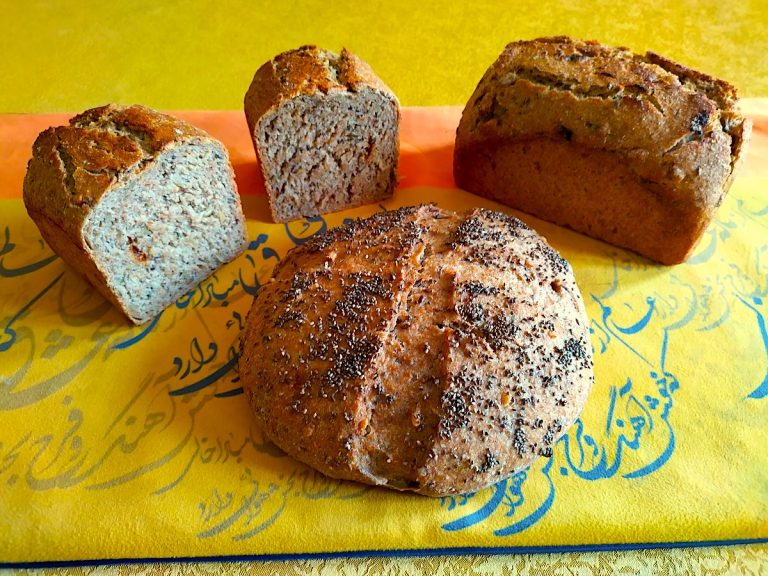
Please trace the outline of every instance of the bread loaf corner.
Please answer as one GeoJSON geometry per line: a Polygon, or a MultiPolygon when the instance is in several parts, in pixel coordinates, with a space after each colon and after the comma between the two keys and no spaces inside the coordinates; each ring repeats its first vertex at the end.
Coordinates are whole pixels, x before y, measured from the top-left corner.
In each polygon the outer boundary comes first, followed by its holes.
{"type": "Polygon", "coordinates": [[[36,139],[24,182],[23,196],[26,208],[50,247],[137,325],[149,321],[224,263],[233,259],[245,248],[248,233],[227,151],[222,144],[190,124],[142,106],[109,105],[87,111],[72,118],[68,126],[48,128],[36,139]]]}
{"type": "Polygon", "coordinates": [[[310,217],[377,201],[391,196],[397,184],[397,169],[399,153],[399,104],[394,94],[375,74],[367,64],[344,48],[340,55],[312,46],[304,46],[279,55],[259,68],[245,96],[244,108],[257,159],[260,164],[273,218],[277,222],[285,222],[303,217],[310,217]]]}

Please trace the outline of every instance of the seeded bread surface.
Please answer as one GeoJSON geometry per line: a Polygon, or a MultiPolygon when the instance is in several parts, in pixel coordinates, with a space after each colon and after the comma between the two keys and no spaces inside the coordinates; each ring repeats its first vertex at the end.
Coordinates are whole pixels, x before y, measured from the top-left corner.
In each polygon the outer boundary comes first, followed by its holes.
{"type": "Polygon", "coordinates": [[[338,54],[312,46],[304,46],[279,55],[259,68],[245,96],[244,107],[250,132],[268,195],[273,218],[277,223],[314,216],[377,201],[391,196],[397,183],[397,170],[399,150],[399,104],[394,94],[375,74],[367,64],[346,49],[338,54]]]}
{"type": "Polygon", "coordinates": [[[681,263],[690,253],[724,199],[748,140],[751,124],[738,111],[736,89],[728,83],[687,68],[656,54],[637,55],[624,48],[605,47],[595,42],[556,37],[510,43],[484,75],[464,109],[457,134],[453,172],[458,186],[667,264],[681,263]]]}
{"type": "Polygon", "coordinates": [[[245,247],[247,240],[245,222],[228,154],[223,145],[202,131],[178,119],[142,106],[107,105],[87,111],[71,119],[69,125],[49,128],[36,138],[24,183],[24,203],[49,246],[137,324],[147,322],[223,264],[235,258],[245,247]]]}
{"type": "Polygon", "coordinates": [[[593,378],[592,355],[584,306],[569,264],[538,235],[518,220],[502,213],[479,209],[459,214],[424,205],[385,212],[333,229],[292,250],[277,266],[272,279],[257,293],[241,338],[240,380],[266,435],[290,455],[330,476],[437,496],[475,491],[509,476],[541,456],[551,456],[554,443],[571,426],[584,406],[593,378]]]}

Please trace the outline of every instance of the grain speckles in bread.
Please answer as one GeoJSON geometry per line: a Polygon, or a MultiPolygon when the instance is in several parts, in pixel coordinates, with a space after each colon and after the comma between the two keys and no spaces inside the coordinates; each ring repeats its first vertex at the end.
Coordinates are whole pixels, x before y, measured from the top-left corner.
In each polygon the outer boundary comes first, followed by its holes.
{"type": "Polygon", "coordinates": [[[397,170],[399,147],[399,104],[391,90],[378,78],[367,64],[345,49],[340,55],[312,46],[304,46],[279,55],[259,68],[245,96],[245,111],[255,151],[261,167],[273,217],[276,222],[285,222],[370,203],[391,196],[397,183],[397,170]]]}
{"type": "Polygon", "coordinates": [[[368,219],[354,221],[308,241],[287,255],[257,295],[242,334],[240,378],[264,432],[287,453],[330,476],[434,495],[465,493],[490,485],[528,465],[539,456],[551,456],[553,444],[575,420],[584,405],[592,380],[592,353],[583,303],[569,264],[539,236],[514,217],[480,208],[460,215],[429,205],[379,213],[368,219]]]}
{"type": "Polygon", "coordinates": [[[136,324],[145,323],[227,261],[234,259],[245,247],[247,240],[245,223],[227,151],[222,144],[188,123],[142,106],[125,107],[110,105],[89,110],[71,119],[69,125],[46,129],[36,138],[24,183],[24,203],[47,243],[62,259],[82,274],[136,324]]]}
{"type": "Polygon", "coordinates": [[[725,196],[750,133],[750,123],[738,113],[736,90],[728,83],[688,69],[655,54],[638,55],[627,50],[560,37],[510,43],[480,81],[465,108],[457,133],[454,168],[455,180],[460,187],[641,254],[665,264],[679,263],[687,257],[725,196]]]}

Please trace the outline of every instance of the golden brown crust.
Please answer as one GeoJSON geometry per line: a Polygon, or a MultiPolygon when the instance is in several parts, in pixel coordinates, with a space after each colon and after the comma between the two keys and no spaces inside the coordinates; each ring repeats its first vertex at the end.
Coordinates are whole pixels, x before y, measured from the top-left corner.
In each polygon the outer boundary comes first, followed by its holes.
{"type": "Polygon", "coordinates": [[[282,53],[264,64],[257,70],[245,96],[244,106],[250,133],[254,134],[256,124],[261,117],[284,101],[303,95],[312,95],[319,92],[326,93],[337,90],[354,92],[367,88],[383,92],[396,99],[395,95],[376,75],[368,64],[344,48],[340,55],[324,50],[312,45],[308,45],[282,53]]]}
{"type": "Polygon", "coordinates": [[[186,122],[175,117],[158,112],[150,108],[139,105],[127,106],[108,105],[88,110],[70,119],[70,125],[78,128],[98,130],[126,135],[135,141],[146,155],[156,154],[164,149],[169,145],[189,137],[209,137],[206,133],[186,122]]]}
{"type": "Polygon", "coordinates": [[[592,358],[584,307],[569,265],[536,234],[515,218],[480,208],[461,215],[424,205],[405,208],[350,223],[300,245],[282,260],[255,298],[241,339],[240,378],[264,433],[289,454],[331,476],[432,495],[463,493],[483,488],[552,453],[552,445],[575,420],[583,406],[592,381],[592,358]]]}
{"type": "MultiPolygon", "coordinates": [[[[604,47],[593,41],[584,42],[562,37],[510,43],[486,73],[465,108],[457,134],[454,169],[457,185],[482,195],[501,198],[520,209],[550,220],[547,210],[533,210],[526,202],[517,202],[513,186],[525,185],[525,180],[546,179],[552,184],[550,205],[556,196],[572,196],[577,202],[563,209],[577,219],[553,220],[664,262],[673,263],[684,259],[722,201],[750,129],[736,108],[736,90],[727,83],[688,69],[652,53],[642,57],[622,48],[604,47]],[[585,191],[580,202],[574,190],[585,183],[564,178],[559,174],[511,174],[501,167],[495,187],[478,185],[470,175],[487,169],[480,164],[493,164],[490,143],[505,143],[508,153],[525,155],[524,142],[547,147],[546,141],[565,143],[559,161],[564,164],[596,151],[609,153],[615,163],[625,166],[629,177],[663,199],[661,204],[688,210],[699,223],[676,235],[667,233],[665,240],[670,246],[670,255],[647,249],[640,234],[623,242],[620,234],[609,237],[583,228],[594,203],[587,202],[587,194],[598,195],[604,204],[623,204],[631,187],[618,180],[609,187],[585,191]],[[518,143],[518,152],[509,152],[518,143]]],[[[631,229],[641,223],[645,214],[626,214],[626,218],[613,223],[618,230],[631,229]]],[[[529,158],[531,167],[542,163],[529,158]]]]}

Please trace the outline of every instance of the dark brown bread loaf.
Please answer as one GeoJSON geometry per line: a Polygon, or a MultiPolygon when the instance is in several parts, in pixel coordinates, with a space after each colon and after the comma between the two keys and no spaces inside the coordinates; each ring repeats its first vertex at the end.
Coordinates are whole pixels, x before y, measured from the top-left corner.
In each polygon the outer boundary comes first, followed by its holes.
{"type": "Polygon", "coordinates": [[[457,133],[454,168],[455,180],[460,187],[667,264],[683,262],[701,236],[727,192],[750,133],[750,123],[738,113],[736,90],[728,83],[688,69],[652,53],[642,56],[623,49],[560,37],[510,43],[484,75],[465,108],[457,133]]]}
{"type": "Polygon", "coordinates": [[[583,303],[569,264],[538,235],[516,219],[501,213],[480,209],[458,215],[429,205],[382,212],[329,231],[292,250],[276,268],[272,279],[257,294],[241,338],[240,378],[264,433],[287,453],[330,476],[434,495],[463,493],[480,489],[513,474],[540,456],[551,456],[553,443],[569,428],[583,408],[593,379],[592,353],[583,303]]]}
{"type": "Polygon", "coordinates": [[[70,125],[46,129],[37,137],[24,183],[24,203],[47,243],[63,260],[83,275],[136,324],[147,322],[223,264],[235,258],[246,246],[245,220],[225,147],[202,131],[182,121],[142,106],[123,107],[111,105],[89,110],[71,119],[70,125]]]}
{"type": "Polygon", "coordinates": [[[391,196],[397,183],[397,169],[399,150],[399,104],[394,94],[374,73],[367,64],[345,49],[340,55],[312,46],[305,46],[279,55],[259,68],[245,97],[245,111],[255,150],[261,167],[273,217],[276,222],[284,222],[370,203],[391,196]]]}

